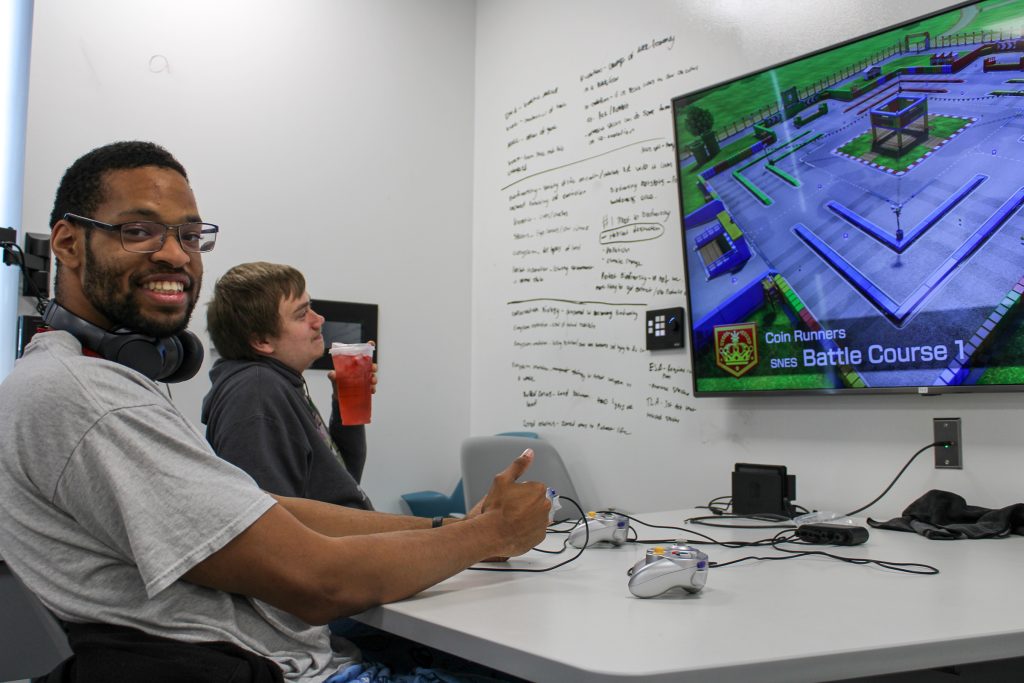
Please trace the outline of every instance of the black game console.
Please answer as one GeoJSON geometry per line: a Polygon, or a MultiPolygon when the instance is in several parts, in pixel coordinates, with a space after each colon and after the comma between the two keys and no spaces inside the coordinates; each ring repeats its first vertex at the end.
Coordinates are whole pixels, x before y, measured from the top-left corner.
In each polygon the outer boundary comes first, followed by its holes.
{"type": "Polygon", "coordinates": [[[787,474],[786,466],[736,463],[732,475],[732,513],[739,515],[749,515],[768,514],[791,518],[795,512],[792,504],[796,497],[795,490],[795,475],[787,474]]]}

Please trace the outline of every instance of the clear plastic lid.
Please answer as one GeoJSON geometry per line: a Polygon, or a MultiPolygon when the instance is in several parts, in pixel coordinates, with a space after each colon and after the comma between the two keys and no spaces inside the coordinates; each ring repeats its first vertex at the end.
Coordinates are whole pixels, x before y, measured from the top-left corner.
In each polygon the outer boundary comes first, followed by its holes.
{"type": "Polygon", "coordinates": [[[348,344],[336,342],[331,344],[330,351],[331,355],[342,355],[357,356],[364,355],[372,357],[374,352],[374,345],[369,343],[360,343],[348,344]]]}

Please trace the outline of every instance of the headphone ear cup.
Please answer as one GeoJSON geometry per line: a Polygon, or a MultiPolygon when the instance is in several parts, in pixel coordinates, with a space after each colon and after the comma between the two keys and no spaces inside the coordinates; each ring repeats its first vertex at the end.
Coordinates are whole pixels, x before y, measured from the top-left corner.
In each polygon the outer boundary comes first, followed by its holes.
{"type": "Polygon", "coordinates": [[[165,357],[160,348],[155,345],[151,337],[135,334],[119,334],[112,333],[105,335],[97,351],[100,355],[107,359],[135,370],[151,379],[156,379],[165,369],[165,357]]]}
{"type": "Polygon", "coordinates": [[[177,348],[177,365],[173,368],[168,368],[169,374],[165,377],[158,377],[159,381],[167,383],[175,383],[185,381],[194,377],[201,367],[204,359],[205,353],[203,345],[197,336],[188,330],[184,330],[173,337],[164,341],[173,342],[177,348]]]}
{"type": "Polygon", "coordinates": [[[158,339],[133,332],[108,332],[76,316],[51,300],[43,316],[44,323],[55,329],[65,330],[75,336],[85,346],[91,349],[104,358],[135,370],[151,379],[171,383],[188,380],[198,372],[204,359],[204,349],[197,336],[186,329],[172,337],[158,339]]]}

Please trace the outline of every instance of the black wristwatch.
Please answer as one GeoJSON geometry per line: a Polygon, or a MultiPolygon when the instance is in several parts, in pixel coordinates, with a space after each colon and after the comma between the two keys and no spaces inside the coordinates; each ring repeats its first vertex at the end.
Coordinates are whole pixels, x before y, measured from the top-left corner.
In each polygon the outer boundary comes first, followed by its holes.
{"type": "Polygon", "coordinates": [[[432,523],[430,527],[435,528],[442,526],[444,518],[443,516],[436,516],[432,518],[432,523]]]}

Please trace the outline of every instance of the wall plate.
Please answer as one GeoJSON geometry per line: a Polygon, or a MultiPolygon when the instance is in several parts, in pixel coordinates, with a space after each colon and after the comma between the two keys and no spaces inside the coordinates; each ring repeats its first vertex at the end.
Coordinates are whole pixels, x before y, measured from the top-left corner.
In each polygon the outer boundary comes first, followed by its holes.
{"type": "Polygon", "coordinates": [[[962,450],[961,423],[960,418],[933,418],[934,442],[948,441],[950,445],[934,446],[935,462],[935,467],[943,469],[963,469],[962,450]]]}
{"type": "Polygon", "coordinates": [[[676,348],[681,348],[684,344],[684,309],[680,307],[651,310],[646,311],[646,350],[654,350],[676,348]]]}

